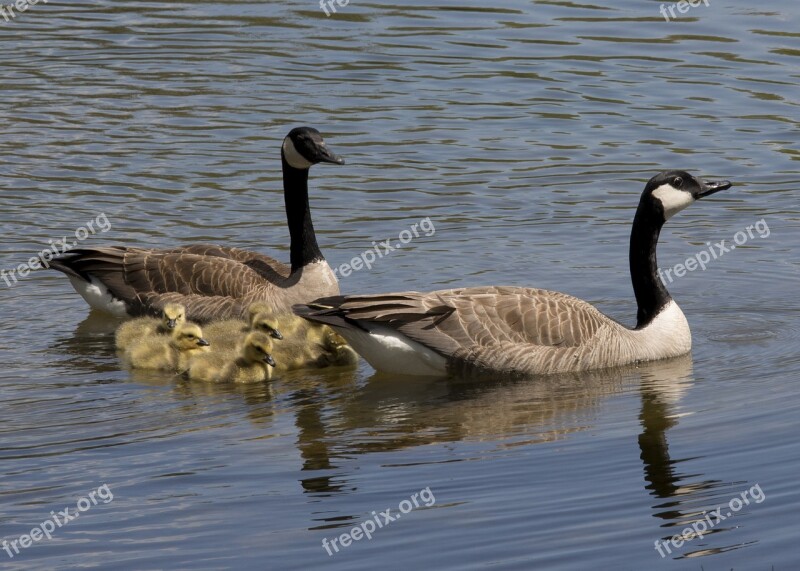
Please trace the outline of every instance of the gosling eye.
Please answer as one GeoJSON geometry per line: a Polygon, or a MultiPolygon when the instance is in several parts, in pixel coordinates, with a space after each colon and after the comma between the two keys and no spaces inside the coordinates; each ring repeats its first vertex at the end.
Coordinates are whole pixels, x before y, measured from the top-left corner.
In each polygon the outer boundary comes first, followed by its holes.
{"type": "Polygon", "coordinates": [[[673,186],[677,188],[681,188],[683,185],[683,179],[680,177],[676,177],[673,181],[673,186]]]}

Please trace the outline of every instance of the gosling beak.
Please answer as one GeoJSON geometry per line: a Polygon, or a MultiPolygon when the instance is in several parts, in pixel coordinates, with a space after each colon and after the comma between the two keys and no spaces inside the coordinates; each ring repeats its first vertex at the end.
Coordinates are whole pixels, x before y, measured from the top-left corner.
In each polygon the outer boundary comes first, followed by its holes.
{"type": "Polygon", "coordinates": [[[276,364],[276,363],[273,358],[270,354],[265,354],[263,358],[263,361],[269,365],[275,368],[276,364]]]}
{"type": "Polygon", "coordinates": [[[200,346],[210,346],[210,343],[206,340],[204,338],[200,338],[199,340],[198,338],[197,345],[200,346]]]}
{"type": "Polygon", "coordinates": [[[177,320],[175,319],[170,319],[167,321],[167,325],[169,329],[173,329],[175,328],[177,324],[177,320]]]}
{"type": "Polygon", "coordinates": [[[271,337],[272,337],[278,340],[283,340],[283,336],[282,335],[278,330],[274,329],[270,332],[271,337]]]}
{"type": "Polygon", "coordinates": [[[709,196],[717,192],[730,188],[733,185],[728,181],[701,181],[701,186],[700,191],[695,194],[694,198],[698,199],[709,196]]]}

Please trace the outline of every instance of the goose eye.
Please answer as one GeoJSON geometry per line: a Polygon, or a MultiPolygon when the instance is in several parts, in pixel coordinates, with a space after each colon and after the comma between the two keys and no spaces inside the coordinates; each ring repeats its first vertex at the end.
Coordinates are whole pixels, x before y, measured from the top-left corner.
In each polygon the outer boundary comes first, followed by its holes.
{"type": "Polygon", "coordinates": [[[673,186],[677,188],[681,188],[683,184],[683,179],[680,177],[676,177],[673,182],[673,186]]]}

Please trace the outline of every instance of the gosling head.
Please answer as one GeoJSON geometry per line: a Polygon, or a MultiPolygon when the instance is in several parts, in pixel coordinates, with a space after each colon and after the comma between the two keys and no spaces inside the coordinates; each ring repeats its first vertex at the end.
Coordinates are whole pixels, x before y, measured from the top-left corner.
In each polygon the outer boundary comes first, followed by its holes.
{"type": "Polygon", "coordinates": [[[174,330],[178,326],[183,324],[186,322],[185,313],[185,308],[183,305],[175,303],[169,303],[164,306],[162,313],[162,322],[165,327],[170,330],[174,330]]]}
{"type": "Polygon", "coordinates": [[[727,181],[708,181],[699,179],[684,171],[673,170],[661,172],[649,180],[641,197],[640,208],[644,207],[649,213],[661,218],[663,223],[679,212],[700,199],[731,187],[731,183],[727,181]]]}
{"type": "Polygon", "coordinates": [[[263,313],[273,315],[273,311],[272,307],[268,304],[264,302],[256,302],[249,305],[247,311],[248,316],[247,321],[251,326],[255,317],[259,314],[263,313]]]}
{"type": "Polygon", "coordinates": [[[203,338],[202,329],[198,325],[191,323],[186,323],[176,327],[172,334],[172,344],[180,351],[187,351],[205,348],[210,346],[210,343],[203,338]]]}
{"type": "Polygon", "coordinates": [[[282,147],[282,158],[290,167],[300,170],[308,170],[311,166],[322,162],[343,165],[344,160],[330,150],[318,131],[310,127],[299,127],[291,130],[284,140],[282,147]]]}
{"type": "Polygon", "coordinates": [[[272,350],[272,340],[270,336],[262,332],[255,331],[248,334],[245,338],[243,343],[242,354],[246,361],[253,363],[264,363],[275,368],[276,364],[271,354],[272,350]]]}
{"type": "Polygon", "coordinates": [[[283,336],[278,329],[278,321],[271,314],[265,313],[259,313],[254,316],[251,322],[251,331],[260,331],[265,333],[278,340],[282,340],[283,336]]]}

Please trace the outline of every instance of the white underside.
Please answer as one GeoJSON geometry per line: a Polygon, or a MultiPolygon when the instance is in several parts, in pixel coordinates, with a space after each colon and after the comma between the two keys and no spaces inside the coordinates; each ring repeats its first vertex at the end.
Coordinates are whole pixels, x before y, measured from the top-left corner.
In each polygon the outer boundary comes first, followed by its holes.
{"type": "Polygon", "coordinates": [[[110,314],[117,317],[126,317],[128,316],[124,302],[113,297],[106,287],[98,280],[94,278],[89,282],[74,276],[68,276],[74,288],[84,299],[90,307],[110,314]]]}
{"type": "Polygon", "coordinates": [[[385,326],[364,324],[370,328],[369,332],[357,329],[334,327],[363,358],[376,370],[394,374],[420,376],[441,376],[446,374],[446,359],[423,345],[407,338],[400,333],[385,326]]]}

